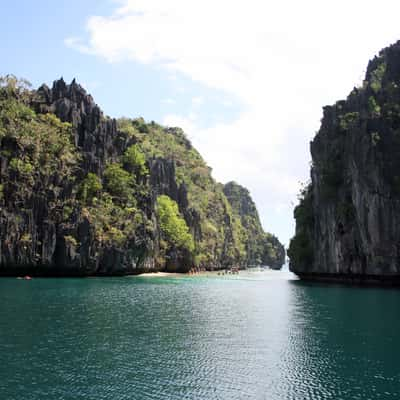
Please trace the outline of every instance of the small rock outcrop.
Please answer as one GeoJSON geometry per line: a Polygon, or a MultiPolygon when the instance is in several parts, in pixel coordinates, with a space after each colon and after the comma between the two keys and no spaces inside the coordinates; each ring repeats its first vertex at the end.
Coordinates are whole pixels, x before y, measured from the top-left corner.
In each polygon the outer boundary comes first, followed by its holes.
{"type": "Polygon", "coordinates": [[[289,246],[290,269],[302,278],[341,280],[357,282],[377,282],[400,283],[400,70],[400,41],[383,50],[369,63],[363,85],[354,89],[346,99],[324,109],[321,127],[311,144],[312,163],[310,184],[303,189],[299,205],[295,208],[296,233],[289,246]]]}

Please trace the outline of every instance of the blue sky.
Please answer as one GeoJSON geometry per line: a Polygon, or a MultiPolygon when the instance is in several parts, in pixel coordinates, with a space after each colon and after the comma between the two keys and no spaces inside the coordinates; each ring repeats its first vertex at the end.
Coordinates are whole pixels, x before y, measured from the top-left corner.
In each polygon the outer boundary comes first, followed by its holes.
{"type": "Polygon", "coordinates": [[[99,57],[83,54],[65,45],[65,39],[71,36],[84,35],[87,19],[92,15],[110,15],[115,8],[115,2],[107,0],[79,0],[59,1],[39,0],[34,2],[26,0],[18,0],[2,5],[3,22],[0,26],[0,41],[2,52],[7,55],[2,61],[0,71],[2,75],[9,73],[28,79],[35,87],[45,82],[49,84],[62,75],[67,82],[75,78],[93,94],[97,103],[111,116],[141,116],[149,120],[161,120],[165,114],[178,111],[189,114],[192,106],[192,98],[207,95],[207,103],[202,105],[202,112],[206,115],[202,120],[203,125],[211,124],[220,119],[225,120],[233,117],[238,106],[233,98],[226,99],[225,93],[214,91],[210,93],[201,85],[195,83],[183,76],[172,76],[159,68],[134,62],[108,63],[99,57]],[[232,104],[224,107],[223,100],[229,100],[232,104]]]}
{"type": "Polygon", "coordinates": [[[182,127],[213,169],[214,178],[222,182],[234,180],[249,188],[256,202],[265,229],[274,233],[287,244],[294,228],[292,213],[300,183],[309,178],[309,143],[318,128],[322,107],[346,96],[352,87],[360,83],[368,61],[381,48],[400,38],[400,29],[397,19],[400,9],[398,1],[382,0],[379,5],[369,0],[352,2],[338,0],[332,4],[315,0],[267,2],[259,0],[218,1],[170,0],[84,0],[34,1],[16,0],[2,4],[2,23],[0,27],[1,75],[12,74],[28,79],[35,86],[52,81],[62,76],[69,82],[75,77],[92,95],[107,115],[137,117],[182,127]]]}

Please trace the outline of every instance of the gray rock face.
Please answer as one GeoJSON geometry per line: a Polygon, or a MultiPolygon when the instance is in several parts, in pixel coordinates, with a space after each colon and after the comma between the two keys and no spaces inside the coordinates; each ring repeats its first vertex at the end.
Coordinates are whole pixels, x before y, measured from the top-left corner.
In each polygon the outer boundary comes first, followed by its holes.
{"type": "Polygon", "coordinates": [[[400,280],[400,93],[400,41],[392,46],[383,50],[369,63],[363,87],[354,89],[346,100],[325,108],[320,130],[311,144],[312,164],[310,185],[304,190],[301,202],[295,211],[296,233],[287,252],[291,259],[290,269],[302,277],[307,278],[352,280],[357,282],[372,281],[384,281],[397,284],[400,280]]]}
{"type": "MultiPolygon", "coordinates": [[[[142,197],[137,199],[139,205],[147,214],[148,220],[153,221],[156,227],[154,231],[139,230],[135,233],[135,237],[123,246],[118,246],[101,243],[95,239],[94,225],[75,201],[76,189],[69,183],[60,181],[56,170],[48,182],[36,182],[34,191],[27,190],[17,195],[17,191],[5,191],[0,202],[0,275],[24,275],[22,274],[59,276],[78,275],[125,275],[161,269],[155,262],[159,245],[159,232],[156,224],[155,211],[155,202],[158,194],[167,194],[179,203],[180,207],[189,215],[187,195],[184,187],[178,187],[176,182],[174,164],[171,160],[159,159],[150,160],[150,191],[142,197]],[[61,216],[71,201],[74,201],[73,211],[66,222],[61,216]]],[[[76,148],[80,156],[80,164],[76,174],[77,185],[89,171],[102,178],[107,164],[123,154],[127,147],[134,143],[133,139],[118,130],[116,120],[105,117],[90,95],[74,81],[68,86],[62,79],[55,82],[51,90],[45,84],[36,91],[31,107],[39,114],[54,113],[61,121],[71,123],[76,148]]],[[[0,180],[10,188],[10,155],[20,157],[19,150],[14,140],[3,137],[1,141],[0,166],[0,180]]],[[[187,255],[175,250],[170,259],[177,263],[175,269],[180,270],[191,262],[187,255]]]]}
{"type": "Polygon", "coordinates": [[[103,171],[105,162],[114,158],[126,148],[129,143],[127,138],[117,132],[116,119],[106,118],[91,96],[87,94],[83,88],[74,81],[68,86],[62,79],[54,82],[52,89],[44,85],[38,89],[36,99],[32,106],[40,113],[54,113],[61,121],[72,123],[75,137],[75,145],[80,148],[84,158],[83,169],[100,175],[103,171]]]}
{"type": "MultiPolygon", "coordinates": [[[[192,268],[218,269],[234,265],[243,266],[246,256],[242,246],[241,227],[234,218],[222,188],[212,179],[210,170],[179,128],[165,128],[153,122],[147,124],[142,119],[119,121],[106,117],[85,90],[74,81],[68,85],[61,79],[50,88],[44,85],[37,90],[23,90],[10,81],[8,86],[0,81],[0,275],[49,275],[54,276],[121,275],[160,270],[186,272],[192,268]],[[167,195],[179,215],[178,221],[184,220],[182,227],[175,221],[163,231],[157,209],[157,200],[160,195],[167,195]],[[178,239],[186,233],[193,241],[189,246],[178,239]],[[128,160],[129,150],[134,152],[128,160]],[[138,173],[135,168],[143,168],[138,173]]],[[[275,262],[275,242],[268,241],[273,247],[263,247],[259,257],[271,257],[271,263],[275,262]]],[[[258,216],[254,203],[244,193],[243,204],[249,204],[248,213],[258,216]]]]}

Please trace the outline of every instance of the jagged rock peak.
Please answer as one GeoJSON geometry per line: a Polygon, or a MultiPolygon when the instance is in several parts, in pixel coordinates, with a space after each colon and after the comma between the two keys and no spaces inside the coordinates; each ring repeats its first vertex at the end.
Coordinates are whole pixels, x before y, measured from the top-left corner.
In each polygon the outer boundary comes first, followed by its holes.
{"type": "Polygon", "coordinates": [[[50,88],[45,84],[41,85],[36,92],[37,94],[36,99],[40,102],[50,104],[62,100],[68,100],[78,105],[82,105],[90,112],[93,108],[97,108],[101,114],[100,109],[94,101],[92,96],[86,92],[86,91],[81,85],[77,83],[75,77],[70,84],[66,84],[66,83],[62,77],[60,79],[53,82],[52,88],[50,88]]]}

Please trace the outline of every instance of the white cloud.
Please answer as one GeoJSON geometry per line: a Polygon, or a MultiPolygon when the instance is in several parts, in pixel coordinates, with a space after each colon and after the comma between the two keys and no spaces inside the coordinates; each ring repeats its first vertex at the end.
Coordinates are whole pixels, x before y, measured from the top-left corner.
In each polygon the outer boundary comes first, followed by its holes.
{"type": "Polygon", "coordinates": [[[192,98],[192,106],[194,107],[198,107],[204,104],[204,98],[201,96],[196,96],[192,98]]]}
{"type": "Polygon", "coordinates": [[[93,53],[92,49],[88,46],[79,38],[73,37],[69,37],[64,40],[64,43],[67,47],[75,49],[83,53],[89,54],[93,54],[93,53]]]}
{"type": "Polygon", "coordinates": [[[210,88],[222,90],[244,106],[242,111],[233,122],[219,124],[202,130],[196,118],[185,116],[166,116],[165,122],[183,127],[212,167],[216,178],[223,181],[234,179],[250,188],[260,207],[265,227],[279,233],[286,242],[291,233],[271,213],[278,208],[291,213],[290,205],[298,188],[298,182],[308,177],[308,142],[318,127],[322,106],[344,97],[361,79],[368,60],[382,47],[400,38],[400,26],[398,22],[400,3],[392,0],[382,0],[378,5],[375,1],[339,0],[330,3],[317,0],[284,0],[276,1],[254,0],[201,0],[119,0],[120,6],[112,16],[92,16],[87,23],[89,38],[86,44],[75,38],[66,39],[66,44],[83,52],[98,55],[110,62],[129,60],[164,67],[173,78],[181,74],[210,88]]]}
{"type": "Polygon", "coordinates": [[[176,101],[174,99],[170,98],[165,98],[167,99],[163,99],[162,102],[165,104],[172,105],[176,104],[176,101]]]}

